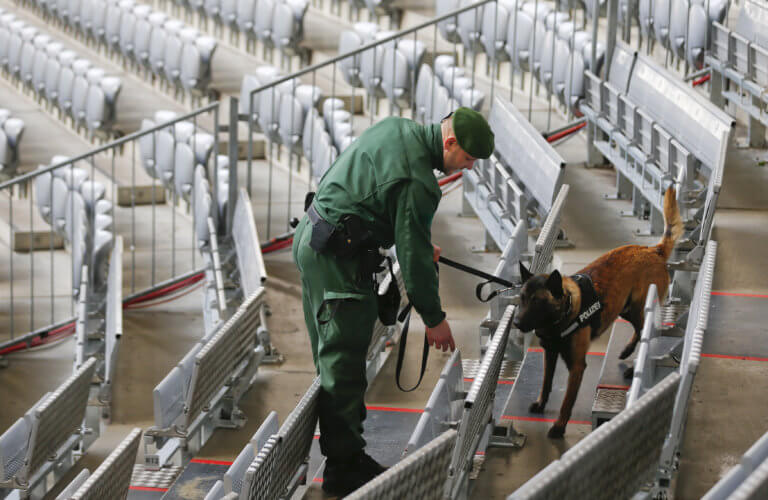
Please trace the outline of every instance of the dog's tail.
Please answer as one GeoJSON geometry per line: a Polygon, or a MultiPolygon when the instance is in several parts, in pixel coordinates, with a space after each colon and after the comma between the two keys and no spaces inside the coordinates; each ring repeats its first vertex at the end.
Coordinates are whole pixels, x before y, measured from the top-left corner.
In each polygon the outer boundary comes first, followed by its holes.
{"type": "Polygon", "coordinates": [[[667,190],[664,197],[664,211],[663,215],[665,224],[663,236],[657,247],[658,252],[662,255],[665,261],[669,258],[676,242],[683,232],[683,225],[676,197],[676,191],[671,185],[667,190]]]}

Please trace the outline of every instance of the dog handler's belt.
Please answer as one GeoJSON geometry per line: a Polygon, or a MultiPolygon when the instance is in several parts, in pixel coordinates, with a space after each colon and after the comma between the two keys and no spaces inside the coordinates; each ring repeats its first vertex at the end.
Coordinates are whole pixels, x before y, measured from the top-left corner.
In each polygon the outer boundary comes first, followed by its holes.
{"type": "Polygon", "coordinates": [[[580,289],[581,293],[581,306],[578,314],[576,318],[566,329],[561,332],[560,337],[562,338],[566,337],[577,330],[585,326],[591,326],[593,335],[598,334],[600,327],[600,312],[603,307],[595,290],[590,276],[586,274],[577,274],[572,277],[576,282],[580,289]]]}

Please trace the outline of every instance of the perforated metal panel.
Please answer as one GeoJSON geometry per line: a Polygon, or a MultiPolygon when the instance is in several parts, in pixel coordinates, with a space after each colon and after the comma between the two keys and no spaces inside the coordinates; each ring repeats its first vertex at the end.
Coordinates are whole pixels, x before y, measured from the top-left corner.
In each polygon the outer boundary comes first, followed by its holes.
{"type": "Polygon", "coordinates": [[[594,431],[569,450],[558,460],[532,478],[510,496],[507,500],[575,499],[613,500],[619,498],[631,498],[656,467],[664,438],[668,430],[676,393],[680,382],[680,374],[672,373],[644,395],[634,404],[594,431]]]}
{"type": "Polygon", "coordinates": [[[598,412],[608,414],[616,414],[620,412],[624,409],[626,401],[627,391],[618,389],[610,389],[598,388],[595,395],[595,399],[593,404],[592,411],[594,413],[598,412]]]}
{"type": "Polygon", "coordinates": [[[560,223],[563,209],[569,190],[569,185],[563,185],[560,190],[551,208],[540,233],[537,239],[534,256],[530,271],[535,274],[545,272],[551,261],[555,244],[560,230],[560,223]]]}
{"type": "Polygon", "coordinates": [[[458,429],[459,433],[458,441],[453,453],[450,469],[454,480],[464,471],[471,467],[471,460],[485,426],[489,421],[492,409],[498,380],[509,334],[512,325],[511,321],[515,310],[515,306],[508,306],[501,319],[498,327],[489,345],[480,367],[468,392],[464,406],[464,412],[458,429]]]}
{"type": "Polygon", "coordinates": [[[253,351],[257,337],[257,331],[261,321],[259,312],[264,300],[264,289],[260,288],[257,292],[248,297],[240,306],[236,312],[203,347],[195,357],[195,364],[190,386],[185,405],[185,425],[189,426],[213,397],[228,381],[231,374],[246,355],[253,351]]]}
{"type": "Polygon", "coordinates": [[[281,440],[279,458],[276,465],[274,483],[274,492],[281,497],[285,494],[290,481],[301,465],[307,461],[318,417],[318,410],[320,386],[320,378],[316,377],[312,384],[281,427],[278,435],[281,440]]]}
{"type": "Polygon", "coordinates": [[[347,497],[348,500],[399,500],[407,498],[430,500],[442,499],[448,469],[448,465],[457,435],[456,431],[448,430],[371,481],[347,497]]]}
{"type": "Polygon", "coordinates": [[[97,362],[95,358],[91,357],[71,376],[50,395],[34,412],[33,428],[25,460],[28,475],[33,473],[49,459],[69,437],[79,429],[83,422],[88,400],[90,385],[97,362]]]}
{"type": "Polygon", "coordinates": [[[278,497],[274,495],[275,488],[274,487],[275,476],[278,466],[280,446],[279,435],[274,435],[269,438],[256,457],[246,472],[245,479],[240,496],[240,500],[274,500],[278,497]]]}
{"type": "Polygon", "coordinates": [[[283,424],[278,433],[272,436],[258,453],[246,472],[240,498],[250,500],[258,499],[271,500],[285,497],[287,489],[299,468],[307,460],[312,442],[318,414],[317,409],[321,380],[317,377],[283,424]]]}
{"type": "Polygon", "coordinates": [[[123,500],[127,498],[134,464],[141,436],[141,429],[135,427],[129,434],[75,493],[70,499],[75,500],[102,500],[106,499],[123,500]]]}

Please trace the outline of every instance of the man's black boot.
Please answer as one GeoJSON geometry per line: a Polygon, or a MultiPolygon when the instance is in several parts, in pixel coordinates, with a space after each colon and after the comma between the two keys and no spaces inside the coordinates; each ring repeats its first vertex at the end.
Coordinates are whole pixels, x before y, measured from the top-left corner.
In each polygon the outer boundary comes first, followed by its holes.
{"type": "Polygon", "coordinates": [[[326,462],[323,478],[323,489],[327,494],[342,497],[350,494],[387,469],[379,464],[372,458],[363,452],[351,457],[340,459],[328,458],[326,462]]]}

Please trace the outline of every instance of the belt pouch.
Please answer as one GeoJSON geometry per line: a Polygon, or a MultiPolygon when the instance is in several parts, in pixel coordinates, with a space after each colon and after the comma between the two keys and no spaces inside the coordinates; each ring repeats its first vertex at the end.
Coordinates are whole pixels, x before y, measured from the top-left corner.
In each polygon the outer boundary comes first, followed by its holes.
{"type": "Polygon", "coordinates": [[[309,244],[312,249],[319,253],[323,253],[328,249],[330,241],[336,230],[336,228],[325,220],[321,220],[312,226],[312,230],[310,242],[309,244]]]}

